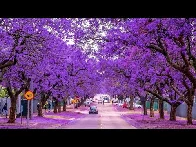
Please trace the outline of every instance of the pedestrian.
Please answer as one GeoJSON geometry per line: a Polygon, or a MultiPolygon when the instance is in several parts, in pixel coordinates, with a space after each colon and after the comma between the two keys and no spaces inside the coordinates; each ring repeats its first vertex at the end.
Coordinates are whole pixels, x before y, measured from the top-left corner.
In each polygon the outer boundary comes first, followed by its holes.
{"type": "Polygon", "coordinates": [[[38,102],[37,106],[37,110],[38,112],[40,108],[40,104],[38,102]]]}
{"type": "Polygon", "coordinates": [[[6,105],[4,105],[2,110],[3,114],[5,114],[7,118],[7,103],[4,104],[6,105]]]}
{"type": "Polygon", "coordinates": [[[3,116],[4,115],[6,115],[7,111],[6,113],[7,109],[7,105],[6,102],[2,109],[3,116]]]}
{"type": "Polygon", "coordinates": [[[45,102],[44,107],[46,113],[47,111],[47,104],[45,102]]]}
{"type": "Polygon", "coordinates": [[[78,109],[78,99],[76,99],[76,107],[74,108],[78,109]]]}
{"type": "Polygon", "coordinates": [[[50,113],[51,106],[50,101],[48,104],[48,109],[50,113]]]}
{"type": "Polygon", "coordinates": [[[104,104],[104,97],[103,99],[103,106],[104,104]]]}

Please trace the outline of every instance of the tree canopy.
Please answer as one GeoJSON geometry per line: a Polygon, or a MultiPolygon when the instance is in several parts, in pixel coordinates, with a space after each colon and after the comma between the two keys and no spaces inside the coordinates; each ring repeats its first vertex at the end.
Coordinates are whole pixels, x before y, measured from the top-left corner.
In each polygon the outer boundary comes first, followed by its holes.
{"type": "Polygon", "coordinates": [[[92,95],[103,92],[111,94],[120,94],[136,96],[139,95],[143,97],[149,93],[167,102],[172,105],[176,105],[185,102],[188,106],[188,111],[191,111],[196,87],[196,61],[195,38],[195,19],[191,18],[129,18],[125,19],[119,18],[46,18],[0,18],[0,84],[7,88],[9,95],[17,97],[22,92],[26,89],[31,89],[36,93],[36,97],[39,99],[42,92],[58,99],[62,99],[66,96],[83,95],[92,95]]]}

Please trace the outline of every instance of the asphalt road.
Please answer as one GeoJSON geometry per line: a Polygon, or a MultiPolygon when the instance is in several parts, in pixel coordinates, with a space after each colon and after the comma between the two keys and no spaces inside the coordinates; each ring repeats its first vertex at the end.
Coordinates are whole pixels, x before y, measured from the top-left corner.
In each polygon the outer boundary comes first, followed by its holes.
{"type": "Polygon", "coordinates": [[[98,108],[99,114],[88,114],[88,111],[81,111],[79,112],[83,113],[87,115],[74,123],[66,126],[63,126],[60,128],[65,129],[136,129],[136,128],[130,125],[120,117],[120,112],[116,112],[112,106],[111,104],[107,103],[103,104],[105,105],[101,104],[95,104],[98,108]]]}

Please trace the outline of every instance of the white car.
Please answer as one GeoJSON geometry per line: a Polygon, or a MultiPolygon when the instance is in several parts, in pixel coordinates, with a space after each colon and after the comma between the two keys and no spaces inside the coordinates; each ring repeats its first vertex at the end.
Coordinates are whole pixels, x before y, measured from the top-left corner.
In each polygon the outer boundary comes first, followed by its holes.
{"type": "Polygon", "coordinates": [[[118,106],[122,107],[123,105],[123,103],[118,103],[118,106]]]}
{"type": "Polygon", "coordinates": [[[91,102],[90,100],[86,100],[84,103],[85,107],[88,106],[90,106],[91,102]]]}
{"type": "Polygon", "coordinates": [[[142,105],[135,103],[134,102],[134,107],[137,108],[142,108],[142,105]]]}
{"type": "Polygon", "coordinates": [[[104,97],[103,100],[104,98],[104,103],[110,103],[110,101],[108,97],[104,97]]]}
{"type": "Polygon", "coordinates": [[[118,103],[118,99],[112,99],[113,103],[118,103]]]}

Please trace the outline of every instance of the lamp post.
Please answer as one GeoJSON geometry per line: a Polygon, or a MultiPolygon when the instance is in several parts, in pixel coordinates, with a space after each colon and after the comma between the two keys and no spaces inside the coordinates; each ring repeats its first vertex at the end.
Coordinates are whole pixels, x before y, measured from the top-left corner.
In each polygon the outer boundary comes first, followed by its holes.
{"type": "MultiPolygon", "coordinates": [[[[6,95],[6,108],[7,106],[7,99],[8,97],[6,95]]],[[[6,112],[6,119],[7,117],[7,110],[6,112]]]]}
{"type": "Polygon", "coordinates": [[[21,125],[22,123],[22,113],[23,111],[22,106],[23,108],[22,101],[22,97],[20,100],[20,106],[21,104],[20,108],[21,120],[21,125]]]}
{"type": "Polygon", "coordinates": [[[27,100],[27,130],[29,127],[29,110],[30,100],[27,100]]]}

